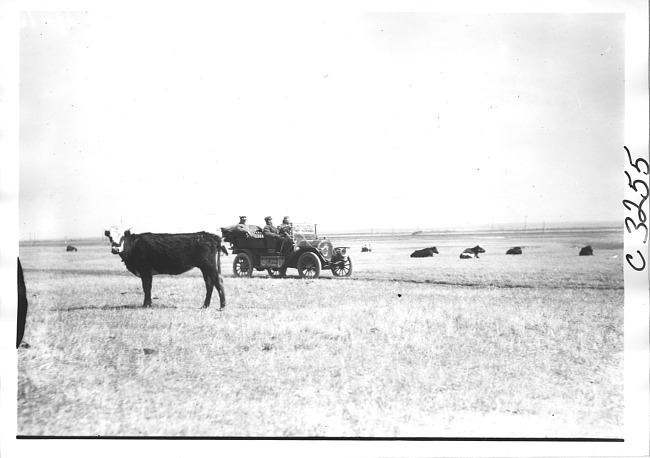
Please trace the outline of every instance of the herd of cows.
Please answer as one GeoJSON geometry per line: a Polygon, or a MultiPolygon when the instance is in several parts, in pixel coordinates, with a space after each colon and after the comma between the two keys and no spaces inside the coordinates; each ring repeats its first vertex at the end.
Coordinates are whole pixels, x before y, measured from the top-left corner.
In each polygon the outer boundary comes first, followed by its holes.
{"type": "MultiPolygon", "coordinates": [[[[117,227],[104,230],[111,244],[111,252],[119,256],[129,271],[141,279],[144,293],[144,307],[150,307],[152,303],[151,295],[152,277],[158,274],[178,275],[198,267],[203,274],[206,290],[206,295],[202,309],[210,306],[213,289],[216,289],[220,300],[220,311],[226,307],[226,301],[221,272],[220,253],[229,254],[223,244],[220,236],[206,232],[178,234],[158,234],[152,233],[132,234],[129,229],[123,230],[117,227]]],[[[23,337],[27,312],[27,297],[22,268],[18,258],[18,300],[16,349],[20,346],[23,337]]],[[[461,259],[479,258],[479,253],[485,253],[483,247],[477,246],[465,249],[460,255],[461,259]]],[[[414,251],[411,255],[412,258],[431,257],[439,252],[435,246],[414,251]]],[[[593,250],[590,245],[580,249],[579,256],[593,255],[593,250]]],[[[514,247],[507,250],[506,255],[522,255],[522,247],[514,247]]],[[[76,247],[68,245],[65,251],[76,252],[76,247]]],[[[367,244],[362,250],[367,252],[372,250],[367,244]]]]}
{"type": "MultiPolygon", "coordinates": [[[[466,259],[479,258],[478,253],[485,253],[485,250],[478,245],[474,247],[465,249],[460,255],[460,259],[466,259]]],[[[439,254],[437,247],[426,248],[414,251],[409,257],[416,258],[431,257],[435,254],[439,254]]],[[[522,255],[523,253],[522,248],[518,246],[510,248],[506,251],[506,255],[522,255]]],[[[582,247],[579,253],[579,256],[586,256],[593,255],[593,249],[589,244],[588,246],[582,247]]]]}
{"type": "MultiPolygon", "coordinates": [[[[485,253],[484,249],[478,245],[474,247],[465,249],[460,255],[460,259],[464,259],[479,258],[478,253],[485,253]]],[[[409,257],[416,258],[431,257],[435,254],[439,254],[437,247],[433,246],[435,247],[426,248],[414,251],[409,257]]],[[[516,247],[519,251],[519,253],[509,253],[512,254],[521,254],[521,247],[516,247]]]]}

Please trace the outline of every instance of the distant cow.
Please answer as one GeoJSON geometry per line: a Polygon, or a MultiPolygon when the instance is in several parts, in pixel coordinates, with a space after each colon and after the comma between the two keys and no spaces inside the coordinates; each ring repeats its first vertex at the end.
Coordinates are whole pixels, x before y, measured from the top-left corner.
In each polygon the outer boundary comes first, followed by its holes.
{"type": "Polygon", "coordinates": [[[485,253],[485,250],[481,247],[477,245],[476,247],[470,248],[465,249],[460,255],[460,259],[462,259],[479,258],[478,254],[481,253],[485,253]]]}
{"type": "Polygon", "coordinates": [[[506,253],[508,255],[520,255],[522,254],[522,250],[521,247],[515,247],[508,249],[506,253]]]}
{"type": "Polygon", "coordinates": [[[28,305],[26,290],[23,273],[19,257],[18,259],[17,264],[17,293],[18,291],[17,317],[16,349],[18,348],[22,342],[25,330],[28,305]]]}
{"type": "Polygon", "coordinates": [[[593,255],[593,250],[591,246],[589,245],[582,248],[581,249],[579,253],[579,256],[588,256],[593,255]]]}
{"type": "Polygon", "coordinates": [[[372,249],[370,245],[371,244],[367,244],[362,247],[361,252],[371,252],[372,250],[372,249]]]}
{"type": "Polygon", "coordinates": [[[436,247],[435,246],[433,247],[427,248],[414,251],[410,256],[410,257],[415,258],[432,257],[434,253],[439,255],[439,253],[436,247]]]}
{"type": "Polygon", "coordinates": [[[216,288],[220,298],[220,310],[224,309],[226,302],[221,274],[220,255],[222,251],[227,255],[227,250],[221,244],[221,237],[205,232],[178,234],[145,233],[139,234],[132,234],[128,229],[123,231],[115,226],[104,232],[111,242],[111,252],[119,255],[129,271],[141,278],[144,292],[144,307],[151,306],[152,302],[151,298],[152,276],[157,274],[178,275],[186,272],[195,267],[199,268],[202,272],[206,287],[206,295],[203,308],[209,307],[213,289],[216,288]]]}
{"type": "Polygon", "coordinates": [[[71,252],[75,251],[74,252],[78,251],[76,247],[69,245],[66,248],[66,252],[71,252]]]}

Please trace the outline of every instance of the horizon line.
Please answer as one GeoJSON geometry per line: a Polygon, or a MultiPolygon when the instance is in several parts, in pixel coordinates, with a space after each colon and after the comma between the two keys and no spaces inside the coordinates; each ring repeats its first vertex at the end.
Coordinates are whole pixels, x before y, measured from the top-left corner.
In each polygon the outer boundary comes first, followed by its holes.
{"type": "MultiPolygon", "coordinates": [[[[601,221],[551,222],[537,222],[525,224],[519,223],[501,223],[497,225],[489,223],[485,223],[473,225],[442,226],[436,227],[397,227],[393,228],[383,227],[369,227],[357,229],[347,228],[327,229],[327,235],[410,235],[434,233],[465,232],[495,233],[500,232],[540,232],[556,230],[603,229],[623,228],[623,222],[611,220],[599,220],[601,221]]],[[[54,242],[79,241],[104,238],[103,234],[94,236],[90,235],[82,236],[63,236],[48,238],[19,238],[18,243],[54,242]]]]}

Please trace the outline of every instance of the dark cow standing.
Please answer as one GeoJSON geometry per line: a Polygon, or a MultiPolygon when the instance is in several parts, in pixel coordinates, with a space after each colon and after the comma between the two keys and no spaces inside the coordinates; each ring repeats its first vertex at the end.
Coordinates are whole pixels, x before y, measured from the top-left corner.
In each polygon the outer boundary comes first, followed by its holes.
{"type": "Polygon", "coordinates": [[[481,253],[485,253],[485,250],[481,247],[477,245],[476,247],[470,248],[465,249],[460,255],[460,259],[462,259],[479,258],[478,254],[481,253]]]}
{"type": "Polygon", "coordinates": [[[589,245],[582,248],[581,249],[579,253],[579,256],[588,256],[593,255],[593,250],[591,246],[589,245]]]}
{"type": "Polygon", "coordinates": [[[432,257],[434,253],[439,255],[439,253],[436,247],[435,246],[433,247],[427,248],[414,251],[410,256],[410,257],[415,258],[432,257]]]}
{"type": "Polygon", "coordinates": [[[521,247],[515,247],[508,249],[506,253],[508,255],[520,255],[522,254],[522,250],[521,247]]]}
{"type": "Polygon", "coordinates": [[[71,252],[75,251],[74,252],[78,251],[76,247],[69,245],[66,248],[66,252],[71,252]]]}
{"type": "Polygon", "coordinates": [[[214,286],[217,290],[220,300],[220,310],[225,308],[226,302],[220,265],[220,252],[228,254],[226,249],[221,244],[221,237],[205,232],[178,234],[145,233],[139,234],[132,234],[129,229],[123,232],[118,228],[114,227],[104,232],[112,243],[111,252],[119,255],[129,271],[141,278],[145,297],[143,306],[147,307],[152,305],[151,294],[152,276],[157,274],[178,275],[186,272],[197,266],[202,272],[206,287],[206,295],[203,308],[209,307],[214,286]]]}
{"type": "Polygon", "coordinates": [[[23,272],[19,258],[18,257],[17,266],[17,293],[18,291],[17,317],[16,349],[18,348],[22,342],[25,330],[28,305],[26,290],[24,279],[23,272]]]}

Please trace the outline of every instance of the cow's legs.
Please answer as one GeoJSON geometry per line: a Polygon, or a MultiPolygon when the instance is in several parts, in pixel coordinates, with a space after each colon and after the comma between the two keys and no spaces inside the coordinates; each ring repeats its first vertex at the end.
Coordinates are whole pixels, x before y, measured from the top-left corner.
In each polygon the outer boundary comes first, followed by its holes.
{"type": "Polygon", "coordinates": [[[220,310],[224,309],[226,305],[226,301],[224,292],[223,283],[221,275],[217,272],[216,268],[209,267],[202,270],[203,275],[206,286],[206,296],[203,308],[207,308],[210,305],[213,287],[216,288],[219,295],[220,301],[220,310]]]}
{"type": "Polygon", "coordinates": [[[144,298],[144,302],[143,307],[151,307],[152,303],[151,295],[152,281],[152,274],[141,274],[141,279],[145,297],[144,298]]]}
{"type": "Polygon", "coordinates": [[[213,276],[209,270],[210,269],[201,269],[205,283],[206,289],[206,295],[204,303],[202,308],[206,308],[209,307],[211,300],[212,292],[214,285],[213,280],[213,276]]]}
{"type": "Polygon", "coordinates": [[[220,310],[223,310],[225,308],[226,304],[225,291],[224,293],[223,281],[222,277],[220,273],[215,271],[215,279],[214,284],[217,291],[219,295],[220,301],[220,310]]]}

